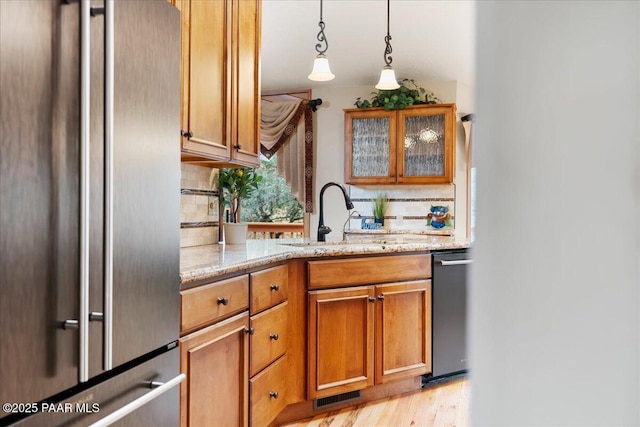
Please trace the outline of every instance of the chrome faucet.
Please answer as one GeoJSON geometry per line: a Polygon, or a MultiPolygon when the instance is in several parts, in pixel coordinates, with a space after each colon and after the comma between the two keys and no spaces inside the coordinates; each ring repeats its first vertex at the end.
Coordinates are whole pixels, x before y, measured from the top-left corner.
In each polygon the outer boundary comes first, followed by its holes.
{"type": "Polygon", "coordinates": [[[323,206],[323,195],[326,189],[331,186],[335,186],[341,189],[345,200],[346,209],[350,210],[354,208],[354,206],[347,194],[346,189],[341,185],[337,183],[333,182],[329,182],[323,186],[320,192],[320,209],[319,224],[317,234],[317,241],[322,242],[326,241],[326,235],[332,231],[330,227],[324,225],[323,206]]]}
{"type": "Polygon", "coordinates": [[[349,215],[343,226],[343,241],[346,241],[347,239],[347,225],[349,225],[349,230],[351,230],[350,221],[355,214],[359,215],[358,216],[362,215],[356,210],[353,210],[349,215]]]}

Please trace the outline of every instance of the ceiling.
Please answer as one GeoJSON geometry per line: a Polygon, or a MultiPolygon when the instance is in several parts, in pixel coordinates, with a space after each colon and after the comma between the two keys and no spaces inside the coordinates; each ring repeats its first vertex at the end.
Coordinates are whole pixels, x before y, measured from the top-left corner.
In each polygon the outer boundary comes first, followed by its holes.
{"type": "MultiPolygon", "coordinates": [[[[306,78],[311,71],[316,52],[320,2],[316,0],[264,0],[262,8],[262,91],[342,86],[375,85],[384,64],[386,25],[386,0],[323,0],[323,14],[325,33],[329,45],[326,53],[335,79],[329,82],[312,82],[306,78]]],[[[474,75],[475,2],[462,0],[439,1],[427,0],[390,0],[390,25],[393,65],[398,78],[411,78],[419,82],[456,80],[472,86],[474,75]]]]}

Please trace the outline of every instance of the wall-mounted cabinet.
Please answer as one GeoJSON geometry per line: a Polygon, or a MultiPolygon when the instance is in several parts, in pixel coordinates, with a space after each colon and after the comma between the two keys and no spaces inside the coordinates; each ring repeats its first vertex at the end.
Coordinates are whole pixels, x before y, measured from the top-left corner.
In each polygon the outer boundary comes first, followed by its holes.
{"type": "Polygon", "coordinates": [[[261,20],[261,0],[227,0],[213,1],[191,0],[175,0],[182,13],[182,124],[181,139],[182,159],[186,161],[206,160],[241,166],[255,166],[259,164],[260,100],[260,62],[261,20]]]}
{"type": "Polygon", "coordinates": [[[455,143],[456,109],[455,104],[416,105],[402,110],[386,111],[382,108],[360,109],[345,109],[345,182],[349,184],[444,184],[453,182],[455,165],[455,143]]]}

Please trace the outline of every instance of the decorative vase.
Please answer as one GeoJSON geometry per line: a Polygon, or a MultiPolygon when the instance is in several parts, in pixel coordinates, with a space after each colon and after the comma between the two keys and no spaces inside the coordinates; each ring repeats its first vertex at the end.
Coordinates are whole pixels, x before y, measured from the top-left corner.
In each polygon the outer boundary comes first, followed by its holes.
{"type": "Polygon", "coordinates": [[[446,226],[451,226],[451,216],[448,211],[449,211],[449,206],[435,206],[431,205],[430,212],[427,216],[427,225],[437,229],[440,229],[446,226]]]}
{"type": "Polygon", "coordinates": [[[374,218],[374,223],[382,224],[381,225],[381,227],[384,227],[384,222],[385,224],[384,217],[381,218],[374,218]]]}
{"type": "Polygon", "coordinates": [[[248,223],[224,223],[224,238],[225,244],[245,244],[247,237],[248,223]]]}

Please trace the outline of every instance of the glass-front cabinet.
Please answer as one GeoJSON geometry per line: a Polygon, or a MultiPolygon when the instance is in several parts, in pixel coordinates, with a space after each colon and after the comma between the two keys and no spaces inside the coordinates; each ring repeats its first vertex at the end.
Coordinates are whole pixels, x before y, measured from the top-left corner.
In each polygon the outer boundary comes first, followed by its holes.
{"type": "Polygon", "coordinates": [[[434,104],[409,107],[402,110],[385,111],[381,108],[361,109],[345,109],[345,183],[352,184],[441,184],[453,182],[455,163],[455,104],[434,104]]]}

